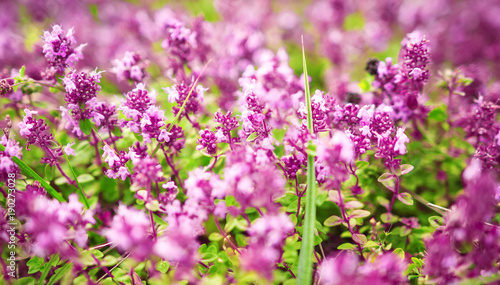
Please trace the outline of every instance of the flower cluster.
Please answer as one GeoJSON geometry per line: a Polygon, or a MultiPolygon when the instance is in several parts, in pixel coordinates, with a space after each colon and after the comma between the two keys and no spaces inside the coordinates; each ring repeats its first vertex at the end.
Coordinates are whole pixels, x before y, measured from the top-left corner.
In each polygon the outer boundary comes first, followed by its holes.
{"type": "Polygon", "coordinates": [[[398,256],[389,253],[378,256],[373,263],[369,262],[360,265],[356,256],[352,254],[341,253],[334,258],[329,258],[323,261],[318,271],[319,284],[338,285],[347,283],[352,284],[402,284],[406,283],[403,273],[406,268],[405,264],[398,256]]]}
{"type": "Polygon", "coordinates": [[[149,64],[149,61],[143,61],[138,53],[127,51],[122,59],[117,59],[113,60],[113,66],[112,70],[116,75],[119,81],[123,80],[127,80],[135,82],[142,82],[146,76],[146,69],[149,64]]]}
{"type": "Polygon", "coordinates": [[[43,37],[44,43],[43,48],[43,52],[51,68],[54,68],[56,72],[62,73],[68,67],[72,67],[78,60],[83,59],[82,50],[85,44],[75,47],[76,42],[74,36],[74,29],[72,28],[65,34],[60,25],[54,25],[51,32],[45,30],[43,37]]]}
{"type": "Polygon", "coordinates": [[[96,223],[92,210],[86,210],[83,215],[83,205],[78,200],[78,194],[70,194],[68,203],[63,203],[46,198],[42,189],[38,185],[34,185],[30,188],[28,187],[16,204],[20,209],[17,217],[21,220],[25,221],[24,226],[24,230],[30,240],[31,249],[33,253],[39,256],[48,256],[54,253],[60,253],[66,256],[71,256],[75,254],[66,241],[73,240],[79,247],[86,247],[88,239],[87,229],[87,225],[91,225],[96,223]]]}
{"type": "Polygon", "coordinates": [[[426,245],[429,250],[426,258],[425,273],[432,277],[437,282],[456,282],[461,275],[466,274],[472,277],[484,275],[495,271],[495,266],[500,255],[500,232],[497,226],[488,223],[494,215],[495,207],[495,198],[498,194],[499,184],[488,170],[482,170],[480,159],[474,159],[463,173],[464,182],[466,186],[465,193],[458,198],[451,210],[445,217],[445,224],[437,229],[432,238],[426,241],[426,245]]]}
{"type": "Polygon", "coordinates": [[[100,85],[99,85],[101,77],[101,72],[92,71],[91,73],[71,71],[63,80],[66,92],[65,99],[67,103],[67,107],[71,110],[71,114],[76,121],[93,118],[95,120],[99,120],[101,117],[97,114],[93,114],[92,106],[96,99],[97,94],[101,89],[100,85]]]}
{"type": "Polygon", "coordinates": [[[247,230],[250,237],[247,251],[242,255],[242,267],[246,270],[260,272],[267,278],[271,279],[273,266],[280,261],[282,248],[285,240],[289,234],[293,232],[294,225],[288,217],[282,213],[273,216],[265,215],[256,220],[254,224],[247,230]]]}
{"type": "Polygon", "coordinates": [[[223,186],[228,195],[233,195],[240,206],[239,210],[233,206],[228,209],[237,216],[237,213],[244,211],[248,208],[252,207],[258,209],[263,208],[267,209],[268,213],[279,211],[278,205],[273,200],[280,196],[284,193],[285,179],[280,175],[278,170],[274,163],[275,159],[274,155],[271,150],[263,148],[252,149],[250,146],[239,146],[227,156],[224,171],[224,182],[223,186]]]}

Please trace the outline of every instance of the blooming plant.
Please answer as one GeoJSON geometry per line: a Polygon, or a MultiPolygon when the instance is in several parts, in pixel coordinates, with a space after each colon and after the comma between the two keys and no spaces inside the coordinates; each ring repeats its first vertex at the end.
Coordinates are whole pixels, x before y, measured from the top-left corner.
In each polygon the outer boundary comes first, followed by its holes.
{"type": "Polygon", "coordinates": [[[0,1],[0,206],[1,280],[6,284],[495,284],[500,282],[500,104],[500,69],[499,2],[386,0],[382,1],[199,0],[185,1],[8,1],[0,1]]]}

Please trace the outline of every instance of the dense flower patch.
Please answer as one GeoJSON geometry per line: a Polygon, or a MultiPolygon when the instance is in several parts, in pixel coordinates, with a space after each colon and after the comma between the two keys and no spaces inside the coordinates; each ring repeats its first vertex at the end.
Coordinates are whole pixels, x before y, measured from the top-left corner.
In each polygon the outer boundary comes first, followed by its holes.
{"type": "Polygon", "coordinates": [[[232,0],[162,1],[5,1],[0,2],[0,128],[0,207],[1,278],[8,284],[277,284],[484,284],[500,282],[500,143],[499,100],[500,26],[498,1],[412,1],[408,0],[360,1],[315,0],[311,1],[232,0]]]}

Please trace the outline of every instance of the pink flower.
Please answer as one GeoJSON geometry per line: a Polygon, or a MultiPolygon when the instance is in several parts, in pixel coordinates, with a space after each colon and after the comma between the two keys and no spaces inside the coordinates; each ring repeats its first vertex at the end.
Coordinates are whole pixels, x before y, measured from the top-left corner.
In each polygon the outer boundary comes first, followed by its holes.
{"type": "Polygon", "coordinates": [[[69,143],[64,147],[64,151],[67,155],[71,155],[75,156],[75,152],[72,148],[71,146],[75,144],[74,141],[73,143],[69,143]]]}
{"type": "Polygon", "coordinates": [[[115,163],[119,163],[120,162],[120,158],[119,158],[114,150],[109,147],[109,145],[105,144],[103,148],[104,153],[103,153],[102,157],[106,157],[105,160],[106,163],[112,168],[114,167],[115,163]]]}

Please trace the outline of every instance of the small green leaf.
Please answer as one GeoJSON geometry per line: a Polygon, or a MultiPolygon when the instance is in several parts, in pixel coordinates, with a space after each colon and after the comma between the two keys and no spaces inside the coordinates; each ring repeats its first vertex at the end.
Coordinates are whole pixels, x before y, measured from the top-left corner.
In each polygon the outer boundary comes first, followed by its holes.
{"type": "Polygon", "coordinates": [[[122,135],[121,129],[117,126],[116,125],[112,132],[112,134],[113,134],[118,137],[121,137],[122,135]]]}
{"type": "Polygon", "coordinates": [[[369,211],[357,209],[357,210],[352,211],[350,215],[351,218],[362,218],[370,216],[372,214],[369,211]]]}
{"type": "Polygon", "coordinates": [[[167,273],[169,269],[170,265],[168,261],[162,261],[158,263],[156,267],[157,270],[162,273],[167,273]]]}
{"type": "Polygon", "coordinates": [[[42,273],[38,281],[38,285],[40,285],[44,284],[46,278],[51,268],[55,265],[56,265],[59,259],[59,257],[57,253],[56,255],[52,255],[52,256],[48,262],[47,262],[43,268],[42,273]]]}
{"type": "Polygon", "coordinates": [[[118,258],[114,256],[110,255],[106,255],[102,260],[101,263],[102,265],[107,267],[115,265],[117,262],[118,264],[118,258]]]}
{"type": "Polygon", "coordinates": [[[433,228],[437,228],[442,225],[444,224],[444,219],[442,217],[438,216],[432,216],[428,218],[428,220],[430,224],[433,228]]]}
{"type": "Polygon", "coordinates": [[[407,205],[413,205],[413,200],[412,196],[408,193],[404,192],[405,193],[400,193],[397,197],[401,202],[407,205]]]}
{"type": "Polygon", "coordinates": [[[212,241],[218,241],[222,239],[223,237],[220,233],[214,232],[209,235],[209,240],[212,241]]]}
{"type": "Polygon", "coordinates": [[[25,71],[25,66],[23,65],[20,70],[19,73],[19,75],[22,79],[24,77],[25,71]]]}
{"type": "Polygon", "coordinates": [[[403,175],[408,173],[412,171],[415,168],[412,165],[408,164],[404,164],[400,166],[400,175],[403,175]]]}
{"type": "Polygon", "coordinates": [[[349,243],[344,243],[337,247],[337,249],[342,250],[351,250],[356,248],[357,247],[353,244],[349,243]]]}
{"type": "Polygon", "coordinates": [[[367,168],[369,166],[369,162],[365,161],[357,161],[356,164],[356,168],[357,170],[361,170],[367,168]]]}
{"type": "Polygon", "coordinates": [[[213,262],[217,260],[217,255],[213,253],[209,252],[202,254],[201,258],[203,263],[209,262],[213,262]]]}
{"type": "Polygon", "coordinates": [[[445,104],[441,104],[441,105],[435,108],[431,111],[429,112],[428,117],[430,119],[439,122],[445,122],[448,116],[447,111],[447,107],[445,104]]]}
{"type": "Polygon", "coordinates": [[[403,249],[399,248],[396,249],[392,252],[397,255],[402,259],[404,260],[405,256],[405,253],[403,249]]]}
{"type": "Polygon", "coordinates": [[[23,277],[19,279],[18,278],[17,282],[11,284],[20,285],[32,285],[36,283],[36,279],[32,277],[23,277]]]}
{"type": "Polygon", "coordinates": [[[343,223],[343,219],[338,216],[334,215],[333,215],[329,217],[324,221],[324,225],[328,227],[331,227],[339,225],[343,223]]]}
{"type": "Polygon", "coordinates": [[[87,173],[83,174],[82,174],[77,177],[77,179],[80,183],[84,183],[89,182],[95,180],[95,178],[91,175],[87,173]]]}
{"type": "Polygon", "coordinates": [[[65,274],[72,268],[73,264],[72,263],[68,263],[63,266],[55,270],[55,271],[54,275],[51,276],[47,285],[52,285],[54,284],[61,279],[62,279],[65,274]]]}
{"type": "Polygon", "coordinates": [[[355,242],[359,244],[363,244],[367,241],[367,237],[363,234],[362,234],[357,233],[353,235],[352,238],[355,242]]]}
{"type": "Polygon", "coordinates": [[[363,246],[366,248],[376,247],[380,246],[377,242],[373,241],[369,240],[371,241],[367,241],[363,246]]]}
{"type": "Polygon", "coordinates": [[[380,182],[384,182],[394,180],[395,178],[395,176],[393,174],[389,173],[383,173],[377,180],[380,182]]]}
{"type": "Polygon", "coordinates": [[[43,258],[35,256],[34,255],[27,263],[27,265],[29,268],[28,274],[32,274],[37,272],[40,271],[44,263],[43,258]]]}
{"type": "Polygon", "coordinates": [[[398,217],[392,214],[388,213],[385,213],[381,214],[380,218],[382,222],[390,224],[394,223],[398,221],[398,217]]]}
{"type": "Polygon", "coordinates": [[[82,132],[87,136],[91,134],[92,126],[91,128],[91,123],[89,119],[84,119],[79,121],[79,126],[82,132]]]}
{"type": "Polygon", "coordinates": [[[253,141],[259,136],[258,133],[255,132],[251,134],[247,137],[247,142],[249,142],[253,141]]]}

